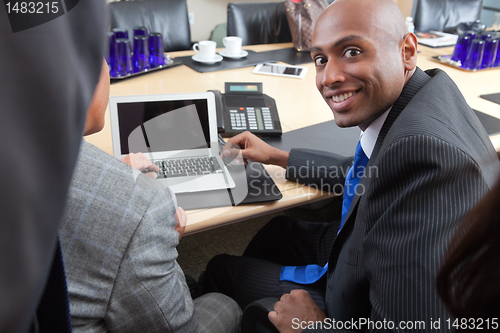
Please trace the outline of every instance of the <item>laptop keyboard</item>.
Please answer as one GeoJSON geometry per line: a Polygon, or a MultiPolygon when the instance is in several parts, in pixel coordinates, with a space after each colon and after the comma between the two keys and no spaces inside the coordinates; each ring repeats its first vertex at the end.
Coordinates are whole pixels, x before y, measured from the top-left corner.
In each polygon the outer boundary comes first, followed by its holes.
{"type": "Polygon", "coordinates": [[[193,158],[169,159],[153,161],[158,166],[160,170],[158,178],[168,178],[190,176],[204,175],[218,173],[222,173],[222,169],[215,157],[197,157],[193,158]]]}

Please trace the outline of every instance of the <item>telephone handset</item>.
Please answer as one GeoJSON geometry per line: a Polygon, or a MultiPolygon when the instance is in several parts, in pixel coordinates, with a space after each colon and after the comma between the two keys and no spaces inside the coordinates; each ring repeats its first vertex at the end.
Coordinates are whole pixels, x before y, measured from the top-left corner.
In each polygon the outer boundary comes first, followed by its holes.
{"type": "Polygon", "coordinates": [[[221,135],[225,137],[229,137],[245,131],[249,131],[260,136],[281,136],[282,131],[276,106],[274,99],[264,94],[263,95],[262,83],[226,82],[224,94],[217,90],[208,90],[215,94],[218,130],[221,135]]]}
{"type": "Polygon", "coordinates": [[[222,115],[223,106],[221,92],[218,90],[208,90],[209,92],[213,92],[215,96],[216,113],[217,117],[217,126],[219,135],[221,134],[220,133],[224,132],[224,119],[222,115]]]}

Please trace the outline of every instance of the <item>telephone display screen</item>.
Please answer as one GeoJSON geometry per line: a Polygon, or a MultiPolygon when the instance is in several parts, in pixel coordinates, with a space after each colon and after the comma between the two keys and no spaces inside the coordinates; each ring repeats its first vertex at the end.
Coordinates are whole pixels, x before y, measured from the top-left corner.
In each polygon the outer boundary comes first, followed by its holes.
{"type": "Polygon", "coordinates": [[[257,92],[259,91],[259,87],[256,85],[231,85],[229,86],[230,92],[257,92]]]}

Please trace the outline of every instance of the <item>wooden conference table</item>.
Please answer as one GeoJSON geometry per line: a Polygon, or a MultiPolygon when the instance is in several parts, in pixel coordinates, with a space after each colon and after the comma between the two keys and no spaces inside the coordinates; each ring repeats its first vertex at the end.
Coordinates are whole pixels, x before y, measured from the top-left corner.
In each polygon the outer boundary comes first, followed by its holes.
{"type": "MultiPolygon", "coordinates": [[[[215,89],[224,91],[224,82],[263,82],[264,92],[276,100],[283,131],[287,132],[334,119],[332,112],[323,100],[315,86],[315,69],[312,62],[301,66],[309,67],[308,72],[304,79],[296,79],[252,74],[253,67],[206,73],[199,73],[184,65],[155,72],[112,84],[110,91],[111,96],[194,92],[198,92],[215,89]]],[[[188,222],[185,235],[235,222],[328,198],[331,194],[285,180],[283,168],[273,166],[265,166],[284,196],[280,201],[257,204],[247,204],[236,207],[227,207],[193,210],[188,211],[188,222]]],[[[500,93],[500,69],[485,70],[472,73],[463,71],[436,62],[430,58],[435,55],[452,54],[453,47],[434,49],[419,45],[418,65],[421,69],[440,68],[446,71],[458,86],[472,108],[500,119],[500,105],[480,98],[480,94],[500,93]]],[[[106,113],[106,124],[104,129],[99,133],[86,137],[88,141],[112,155],[111,133],[108,109],[106,113]]],[[[282,48],[291,47],[291,42],[286,44],[252,45],[243,48],[259,52],[282,48]]],[[[500,135],[491,137],[496,150],[500,152],[500,135]]],[[[192,51],[170,53],[172,57],[191,55],[192,51]]]]}

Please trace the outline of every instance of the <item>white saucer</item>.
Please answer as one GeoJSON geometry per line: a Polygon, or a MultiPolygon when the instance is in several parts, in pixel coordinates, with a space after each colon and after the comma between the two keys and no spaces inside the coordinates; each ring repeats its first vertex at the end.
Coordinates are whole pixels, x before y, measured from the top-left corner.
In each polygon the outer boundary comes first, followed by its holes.
{"type": "Polygon", "coordinates": [[[231,55],[227,54],[227,49],[226,49],[219,51],[219,54],[225,57],[233,59],[237,59],[245,57],[248,55],[248,52],[242,49],[238,55],[231,55]]]}
{"type": "Polygon", "coordinates": [[[218,54],[215,54],[213,59],[209,60],[200,59],[200,55],[198,54],[196,54],[192,56],[192,59],[195,61],[206,64],[211,64],[222,61],[223,57],[218,54]]]}

